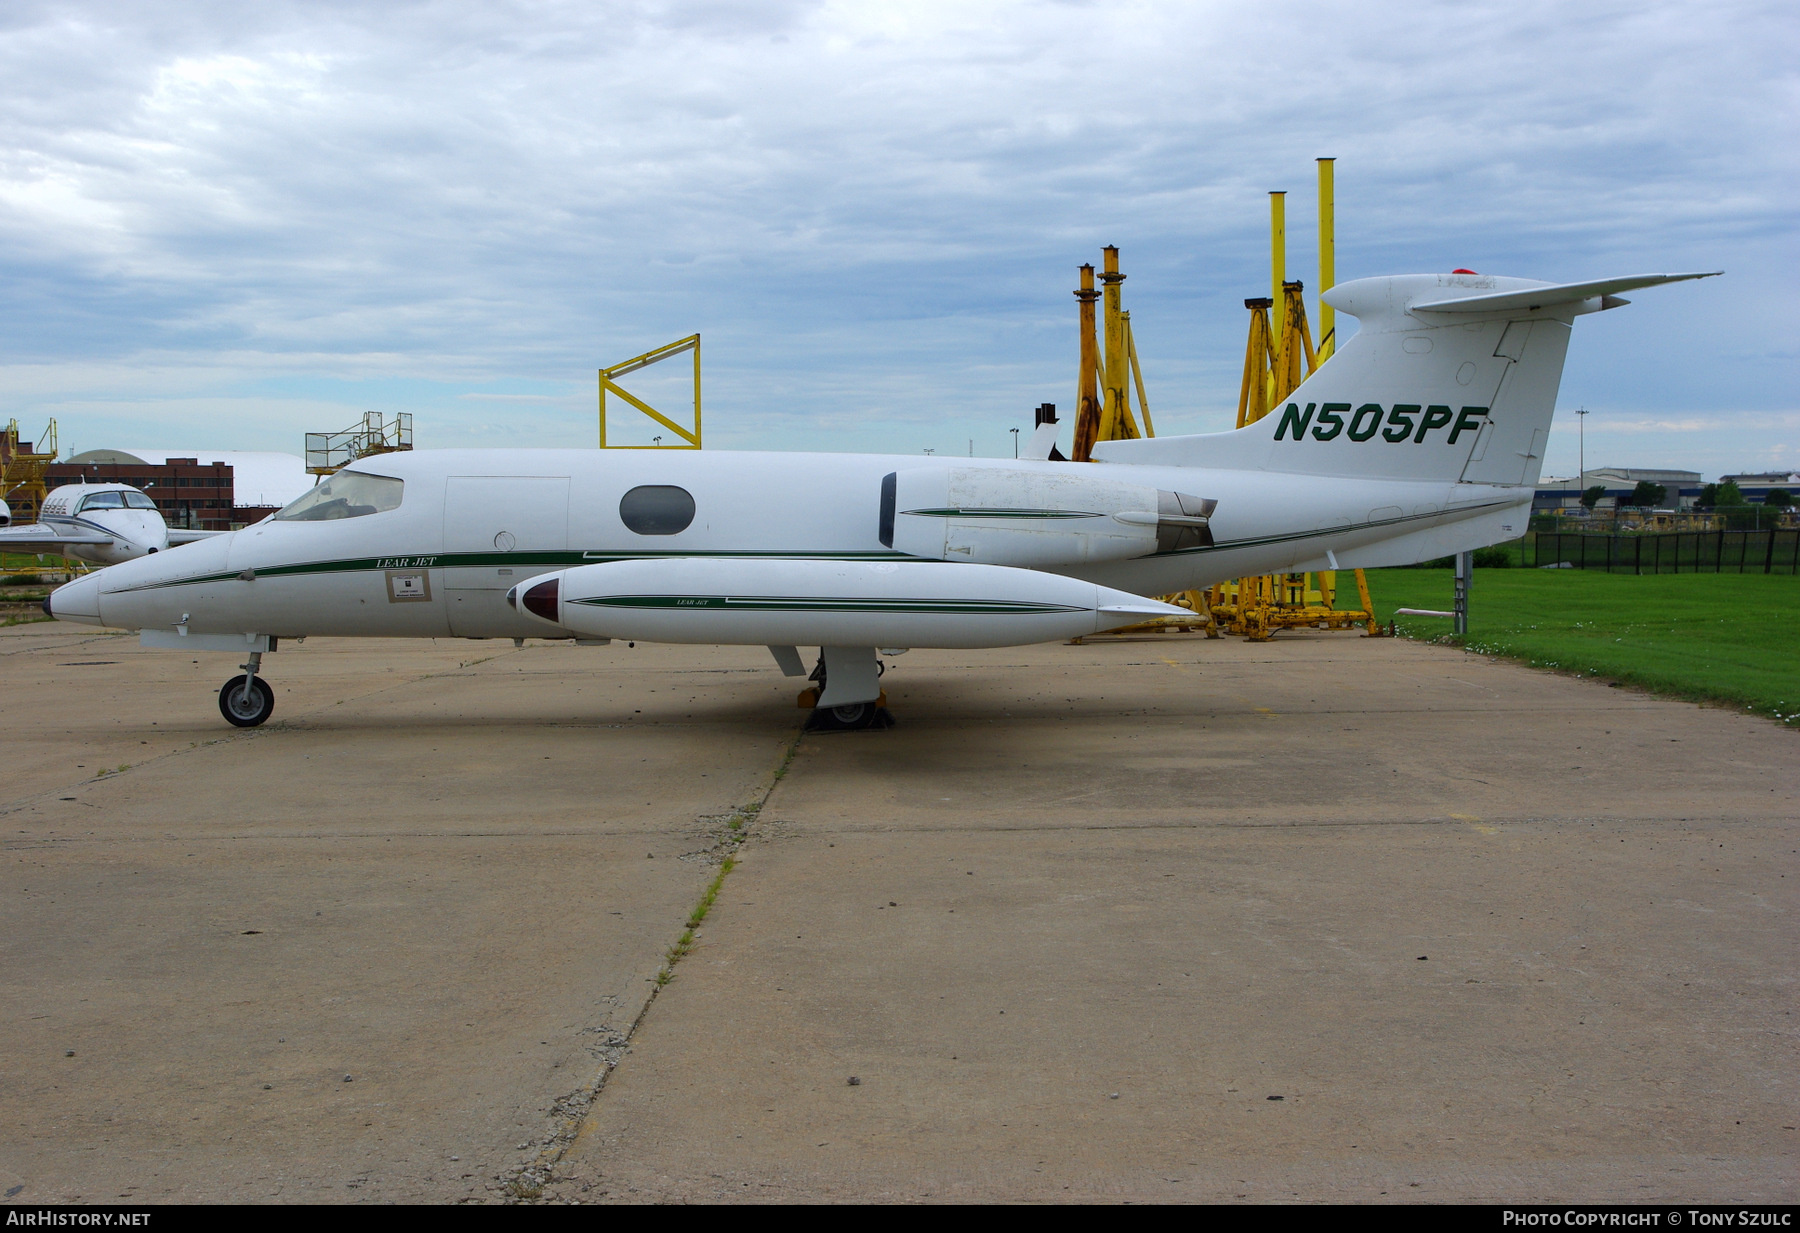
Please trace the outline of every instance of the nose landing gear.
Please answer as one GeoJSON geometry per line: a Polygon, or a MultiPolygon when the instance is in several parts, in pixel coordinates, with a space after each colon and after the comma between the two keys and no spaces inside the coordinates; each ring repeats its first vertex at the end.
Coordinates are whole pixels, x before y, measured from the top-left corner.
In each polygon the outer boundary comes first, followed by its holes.
{"type": "Polygon", "coordinates": [[[252,727],[260,725],[268,719],[274,707],[273,691],[266,681],[256,675],[263,652],[250,652],[243,676],[230,678],[221,689],[219,699],[221,713],[228,722],[239,727],[252,727]]]}

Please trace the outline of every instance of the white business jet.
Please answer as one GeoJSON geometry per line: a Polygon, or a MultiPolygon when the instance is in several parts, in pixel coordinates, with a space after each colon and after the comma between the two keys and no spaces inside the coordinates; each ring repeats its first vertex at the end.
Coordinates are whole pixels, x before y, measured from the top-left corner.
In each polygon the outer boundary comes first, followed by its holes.
{"type": "Polygon", "coordinates": [[[1506,540],[1524,532],[1575,316],[1620,306],[1623,291],[1707,275],[1651,275],[1563,285],[1463,274],[1380,277],[1341,284],[1323,297],[1362,328],[1275,412],[1236,432],[1101,443],[1091,465],[1048,460],[1057,428],[1045,424],[1021,460],[766,453],[447,450],[389,454],[351,465],[259,525],[101,571],[56,589],[45,608],[59,619],[136,629],[149,647],[248,652],[248,662],[219,692],[222,714],[240,727],[265,721],[274,695],[257,671],[279,640],[307,635],[575,639],[767,645],[786,674],[805,674],[798,646],[820,646],[815,725],[854,728],[882,721],[879,652],[911,647],[995,647],[1069,638],[1185,611],[1145,598],[1251,574],[1409,564],[1506,540]]]}
{"type": "Polygon", "coordinates": [[[0,552],[57,555],[105,566],[141,558],[226,532],[170,529],[152,500],[139,489],[123,484],[76,484],[66,484],[51,491],[44,499],[38,523],[11,527],[9,510],[5,524],[0,524],[0,552]]]}

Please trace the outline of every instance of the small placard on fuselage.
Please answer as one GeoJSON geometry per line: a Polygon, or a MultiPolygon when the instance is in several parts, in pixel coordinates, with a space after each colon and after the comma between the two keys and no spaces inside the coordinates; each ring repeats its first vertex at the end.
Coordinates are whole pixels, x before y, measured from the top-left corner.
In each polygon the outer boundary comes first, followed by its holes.
{"type": "Polygon", "coordinates": [[[389,570],[385,572],[390,602],[431,601],[431,594],[428,570],[389,570]]]}

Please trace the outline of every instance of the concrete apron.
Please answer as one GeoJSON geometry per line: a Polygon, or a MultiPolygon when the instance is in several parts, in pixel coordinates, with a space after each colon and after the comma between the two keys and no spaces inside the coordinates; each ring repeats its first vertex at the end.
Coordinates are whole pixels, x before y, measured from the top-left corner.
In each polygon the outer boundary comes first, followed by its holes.
{"type": "Polygon", "coordinates": [[[501,1200],[569,1128],[653,992],[666,951],[715,868],[737,807],[761,798],[797,727],[790,693],[760,652],[612,650],[482,643],[312,642],[266,660],[278,707],[268,727],[246,732],[225,726],[214,701],[232,661],[140,651],[129,637],[94,635],[72,642],[58,626],[22,626],[0,639],[10,678],[0,708],[12,752],[30,751],[0,806],[0,1009],[1,1189],[12,1202],[158,1200],[501,1200]]]}
{"type": "Polygon", "coordinates": [[[1789,1200],[1800,1194],[1795,1106],[1796,734],[1754,719],[1402,642],[1286,635],[1271,644],[1166,640],[904,658],[884,681],[901,725],[889,733],[806,738],[746,844],[694,952],[678,967],[543,1194],[577,1201],[666,1199],[1789,1200]]]}
{"type": "Polygon", "coordinates": [[[807,737],[771,796],[801,716],[763,650],[313,642],[270,658],[276,719],[252,733],[226,728],[213,701],[229,662],[138,651],[130,640],[30,625],[0,632],[0,716],[19,767],[0,807],[0,1113],[0,1190],[17,1202],[132,1199],[1161,1198],[1793,1198],[1794,735],[1763,722],[1403,643],[1289,634],[1269,645],[1175,640],[905,656],[883,678],[901,724],[895,731],[807,737]],[[767,798],[695,948],[650,1004],[665,955],[748,811],[767,798]]]}

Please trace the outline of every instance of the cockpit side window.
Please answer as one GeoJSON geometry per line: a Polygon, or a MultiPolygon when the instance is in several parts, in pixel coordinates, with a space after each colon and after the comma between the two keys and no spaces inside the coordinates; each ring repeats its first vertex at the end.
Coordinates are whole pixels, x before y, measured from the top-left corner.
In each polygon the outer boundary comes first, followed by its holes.
{"type": "Polygon", "coordinates": [[[344,470],[329,477],[274,515],[276,521],[325,521],[366,516],[395,509],[401,504],[404,484],[400,479],[344,470]]]}
{"type": "Polygon", "coordinates": [[[115,509],[123,507],[122,495],[119,491],[114,490],[90,494],[83,498],[78,513],[92,510],[115,509]]]}
{"type": "Polygon", "coordinates": [[[128,491],[120,494],[124,499],[126,507],[139,510],[155,511],[157,507],[153,501],[143,493],[135,491],[128,491]]]}

